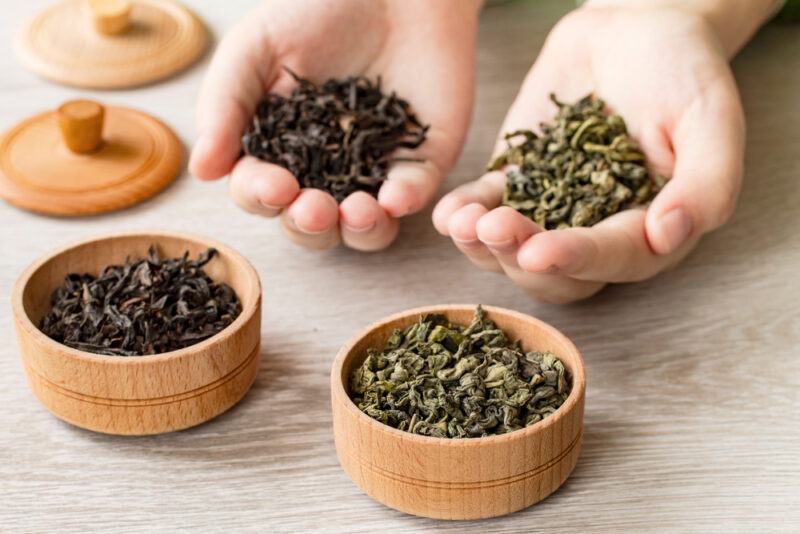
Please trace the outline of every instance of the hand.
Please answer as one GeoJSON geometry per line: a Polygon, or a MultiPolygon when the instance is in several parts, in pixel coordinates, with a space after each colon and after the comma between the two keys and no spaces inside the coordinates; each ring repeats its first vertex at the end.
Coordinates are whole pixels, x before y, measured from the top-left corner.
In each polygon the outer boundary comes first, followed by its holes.
{"type": "Polygon", "coordinates": [[[444,176],[456,162],[468,127],[473,95],[473,60],[478,4],[475,0],[443,0],[431,3],[426,0],[336,0],[273,0],[266,2],[227,34],[217,50],[206,75],[198,102],[199,137],[190,160],[189,170],[200,179],[216,179],[230,173],[231,196],[245,210],[271,218],[280,214],[285,231],[293,241],[311,248],[330,248],[343,241],[347,246],[362,250],[376,250],[387,247],[398,234],[398,218],[421,210],[431,199],[444,176]],[[353,193],[338,206],[333,197],[320,189],[300,189],[296,178],[284,168],[247,156],[240,159],[241,140],[259,100],[268,92],[289,93],[295,82],[282,66],[316,82],[353,75],[382,76],[383,87],[409,101],[421,122],[431,125],[427,140],[415,151],[401,155],[424,159],[424,163],[399,161],[390,170],[377,199],[363,192],[353,193]]]}
{"type": "MultiPolygon", "coordinates": [[[[627,209],[591,227],[545,231],[515,210],[500,206],[505,180],[503,172],[492,172],[447,194],[435,208],[433,218],[437,231],[452,238],[458,248],[481,268],[505,273],[538,300],[561,303],[587,298],[608,283],[638,281],[651,277],[681,261],[697,243],[701,235],[722,225],[733,212],[743,173],[744,119],[737,88],[719,39],[706,19],[687,10],[648,7],[585,7],[572,12],[554,27],[507,115],[501,133],[530,128],[552,119],[556,110],[547,95],[553,91],[561,101],[573,101],[592,92],[606,101],[610,108],[621,115],[646,154],[651,172],[672,178],[647,209],[627,209]]],[[[506,141],[499,140],[495,152],[502,152],[506,141]]]]}

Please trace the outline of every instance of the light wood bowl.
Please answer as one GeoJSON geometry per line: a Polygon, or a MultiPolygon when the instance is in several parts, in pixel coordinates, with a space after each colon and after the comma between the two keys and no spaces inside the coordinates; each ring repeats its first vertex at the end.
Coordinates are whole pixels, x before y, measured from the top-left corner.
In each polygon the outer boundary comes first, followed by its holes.
{"type": "Polygon", "coordinates": [[[403,328],[417,321],[421,314],[442,313],[453,323],[469,324],[476,305],[445,305],[408,310],[375,323],[349,341],[340,351],[333,366],[331,377],[333,420],[336,449],[341,465],[350,478],[366,493],[383,504],[410,514],[440,519],[476,519],[505,515],[527,507],[545,498],[562,485],[575,467],[581,447],[585,390],[585,375],[582,357],[573,343],[553,327],[524,314],[495,307],[484,307],[489,317],[512,339],[519,339],[524,350],[550,350],[558,356],[570,373],[572,390],[566,402],[552,415],[530,427],[503,435],[468,439],[435,438],[408,433],[383,424],[362,413],[349,397],[349,378],[353,370],[363,362],[369,347],[382,347],[394,329],[403,328]]]}
{"type": "Polygon", "coordinates": [[[45,407],[61,419],[80,427],[109,434],[132,435],[156,434],[188,428],[213,418],[231,407],[243,397],[253,383],[259,364],[260,343],[261,287],[257,273],[247,260],[227,246],[199,237],[171,233],[149,232],[117,234],[81,242],[59,250],[35,262],[19,277],[13,290],[12,305],[17,336],[25,371],[32,391],[45,407]],[[242,304],[242,313],[229,327],[211,338],[190,347],[157,355],[126,357],[99,355],[70,348],[51,339],[39,330],[38,325],[50,308],[50,295],[61,284],[65,275],[72,272],[97,274],[106,265],[123,263],[127,256],[134,258],[146,256],[150,244],[155,244],[165,257],[178,257],[188,250],[192,258],[212,246],[220,252],[204,269],[214,280],[227,283],[234,289],[242,304]]]}

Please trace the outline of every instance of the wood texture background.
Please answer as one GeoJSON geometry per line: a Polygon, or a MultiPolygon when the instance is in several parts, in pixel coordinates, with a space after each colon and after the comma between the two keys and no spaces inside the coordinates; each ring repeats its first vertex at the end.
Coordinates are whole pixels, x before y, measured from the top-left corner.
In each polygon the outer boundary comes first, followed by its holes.
{"type": "MultiPolygon", "coordinates": [[[[277,221],[259,220],[237,210],[227,196],[225,183],[204,184],[185,175],[155,199],[114,215],[73,220],[43,218],[0,204],[0,494],[0,532],[154,531],[509,532],[791,532],[800,529],[800,212],[800,164],[797,141],[800,130],[800,27],[772,25],[764,29],[734,62],[749,121],[746,182],[737,213],[727,226],[706,238],[697,251],[676,270],[645,283],[612,287],[588,302],[562,307],[533,304],[504,277],[476,270],[430,224],[430,209],[404,222],[398,242],[384,254],[368,255],[342,250],[321,254],[298,249],[282,236],[277,221]],[[584,450],[573,475],[559,491],[537,506],[505,518],[479,522],[449,523],[415,518],[386,508],[360,493],[337,464],[333,444],[328,381],[331,362],[340,346],[363,326],[392,312],[443,301],[480,302],[526,311],[560,328],[576,342],[587,362],[587,385],[584,450]],[[137,439],[107,437],[68,426],[44,411],[27,389],[13,336],[9,297],[14,278],[36,257],[68,241],[102,232],[143,228],[198,232],[223,241],[246,255],[261,273],[264,289],[262,367],[253,389],[238,406],[211,423],[177,434],[137,439]]],[[[479,37],[477,109],[465,153],[444,188],[474,177],[485,162],[503,116],[548,29],[573,3],[566,0],[514,1],[485,9],[479,37]]],[[[11,32],[47,1],[5,2],[0,25],[0,122],[2,129],[33,113],[79,95],[141,108],[170,123],[187,144],[194,138],[193,103],[203,69],[197,66],[159,86],[109,93],[78,91],[45,83],[16,64],[11,53],[11,32]]],[[[235,2],[189,1],[219,37],[255,0],[235,2]]]]}

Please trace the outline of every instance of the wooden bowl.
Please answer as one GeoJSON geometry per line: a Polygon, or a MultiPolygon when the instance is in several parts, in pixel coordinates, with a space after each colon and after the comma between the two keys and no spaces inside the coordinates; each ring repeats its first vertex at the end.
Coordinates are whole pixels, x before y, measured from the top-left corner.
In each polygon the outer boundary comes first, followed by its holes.
{"type": "Polygon", "coordinates": [[[57,251],[35,262],[18,279],[13,290],[12,305],[17,336],[25,371],[32,391],[47,409],[60,418],[79,427],[110,434],[131,435],[157,434],[191,427],[219,415],[241,399],[253,383],[259,364],[261,297],[260,281],[256,272],[246,259],[227,246],[199,237],[171,233],[149,232],[145,233],[123,233],[80,242],[57,251]],[[162,256],[178,257],[188,250],[192,258],[212,246],[220,252],[204,269],[214,280],[227,283],[234,289],[242,304],[242,312],[234,322],[215,336],[190,347],[157,355],[126,357],[99,355],[70,348],[53,340],[40,331],[37,325],[49,310],[51,292],[61,284],[65,275],[72,272],[97,274],[106,265],[124,263],[126,257],[145,257],[151,244],[155,244],[162,256]]]}
{"type": "Polygon", "coordinates": [[[581,355],[573,343],[553,327],[524,314],[495,307],[485,307],[489,317],[513,339],[520,341],[524,350],[549,350],[557,355],[570,373],[572,390],[566,401],[554,414],[529,427],[503,435],[468,439],[435,438],[408,433],[383,424],[362,413],[349,397],[349,378],[353,370],[363,362],[369,347],[382,347],[394,329],[403,328],[417,321],[421,314],[442,313],[452,322],[467,325],[471,320],[476,305],[445,305],[408,310],[375,323],[349,341],[340,351],[333,365],[331,379],[334,432],[337,455],[346,473],[364,492],[386,505],[409,514],[440,519],[474,519],[500,516],[525,508],[545,498],[563,484],[574,468],[580,455],[585,391],[585,372],[581,355]]]}

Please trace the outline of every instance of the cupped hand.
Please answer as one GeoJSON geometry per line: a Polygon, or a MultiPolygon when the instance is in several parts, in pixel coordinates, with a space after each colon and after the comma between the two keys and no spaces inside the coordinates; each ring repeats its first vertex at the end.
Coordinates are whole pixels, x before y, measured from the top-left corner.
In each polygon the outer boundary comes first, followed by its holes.
{"type": "MultiPolygon", "coordinates": [[[[434,209],[434,224],[439,232],[452,238],[458,248],[482,269],[504,272],[537,300],[562,303],[589,297],[608,283],[644,280],[678,263],[696,245],[701,235],[722,225],[733,211],[743,173],[744,117],[733,76],[717,36],[702,17],[678,9],[585,7],[568,14],[552,31],[505,119],[501,133],[530,128],[553,118],[556,109],[548,97],[552,91],[562,101],[572,102],[592,92],[606,101],[609,107],[624,118],[631,133],[645,152],[650,170],[672,178],[647,209],[625,210],[589,228],[574,228],[546,231],[510,207],[500,207],[505,180],[503,172],[492,172],[447,194],[434,209]]],[[[497,141],[496,154],[505,149],[506,141],[497,141]]]]}
{"type": "Polygon", "coordinates": [[[336,0],[272,0],[264,3],[227,34],[216,52],[202,86],[197,110],[199,137],[191,155],[190,171],[200,179],[211,180],[230,174],[231,196],[246,211],[269,217],[280,215],[285,231],[293,241],[311,248],[329,248],[341,243],[359,250],[377,250],[388,246],[398,234],[398,218],[421,210],[431,199],[444,176],[455,163],[468,127],[473,94],[474,43],[478,4],[475,0],[444,0],[431,3],[426,0],[336,0]],[[248,156],[241,158],[241,136],[247,128],[258,102],[268,91],[288,94],[296,83],[283,66],[315,82],[355,75],[382,78],[382,87],[409,101],[419,119],[430,126],[427,139],[418,149],[397,155],[423,161],[398,161],[390,169],[377,199],[362,191],[352,194],[339,205],[326,191],[300,188],[294,176],[284,168],[248,156]]]}

